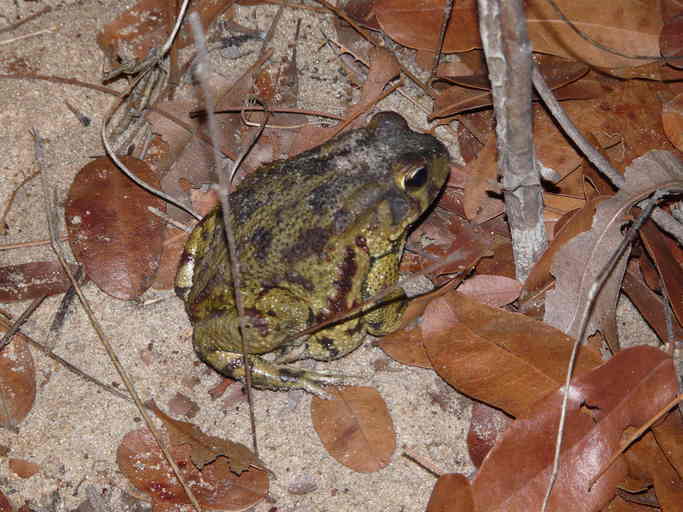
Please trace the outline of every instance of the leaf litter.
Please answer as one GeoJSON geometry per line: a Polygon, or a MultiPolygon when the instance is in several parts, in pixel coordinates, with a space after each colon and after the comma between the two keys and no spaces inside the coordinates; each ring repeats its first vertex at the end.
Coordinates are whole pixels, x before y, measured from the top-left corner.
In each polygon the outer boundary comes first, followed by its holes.
{"type": "MultiPolygon", "coordinates": [[[[452,384],[459,389],[488,403],[497,404],[508,409],[520,418],[525,418],[524,413],[532,408],[534,399],[541,399],[536,394],[542,395],[551,392],[562,381],[561,377],[563,368],[561,363],[566,357],[570,339],[558,332],[548,333],[548,328],[539,322],[532,324],[525,323],[520,315],[486,307],[451,293],[426,303],[427,311],[422,318],[417,320],[417,327],[413,324],[409,339],[413,339],[415,344],[422,344],[426,341],[427,351],[419,350],[412,356],[414,363],[424,367],[435,366],[440,373],[452,384]],[[496,376],[510,388],[509,382],[514,382],[516,377],[524,379],[525,372],[510,371],[509,362],[502,363],[500,358],[494,358],[496,364],[477,362],[477,357],[486,356],[486,351],[500,347],[510,348],[505,343],[511,341],[517,351],[515,356],[532,370],[530,374],[539,373],[536,377],[546,383],[539,386],[531,385],[526,387],[522,386],[516,389],[506,389],[495,382],[496,376]],[[484,372],[493,368],[497,370],[496,375],[492,375],[489,383],[484,387],[473,385],[478,383],[478,375],[468,376],[466,371],[461,375],[462,365],[458,356],[464,355],[456,353],[452,344],[452,337],[461,342],[466,339],[469,344],[475,341],[488,349],[481,351],[477,350],[472,352],[473,359],[468,360],[481,366],[474,366],[484,372]],[[535,341],[554,339],[557,345],[556,349],[545,347],[532,348],[535,341]],[[543,354],[548,355],[548,349],[564,356],[555,358],[549,356],[548,361],[542,361],[543,354]],[[506,334],[510,334],[510,340],[504,339],[505,335],[493,331],[490,327],[500,325],[499,330],[506,334]],[[515,341],[514,328],[519,328],[519,335],[515,341]],[[524,344],[531,342],[527,348],[525,353],[524,344]],[[454,362],[449,361],[449,357],[454,357],[454,362]],[[447,308],[443,310],[443,304],[448,304],[447,308]],[[526,328],[529,332],[523,335],[526,328]],[[441,311],[437,305],[442,305],[441,311]],[[467,333],[463,337],[460,333],[467,333]],[[529,396],[521,397],[525,393],[529,396]]],[[[631,81],[616,85],[612,82],[602,80],[600,87],[607,83],[607,90],[617,91],[608,101],[605,96],[586,102],[568,103],[570,110],[583,124],[584,129],[598,137],[599,145],[604,148],[609,148],[609,156],[615,160],[619,166],[627,166],[646,151],[655,148],[668,149],[672,146],[663,134],[661,127],[662,120],[659,118],[662,102],[672,97],[665,86],[654,85],[634,85],[631,81]],[[610,138],[616,133],[622,137],[616,144],[610,138]],[[646,108],[639,106],[649,104],[646,108]],[[605,116],[606,111],[611,113],[605,116]],[[581,116],[586,112],[590,114],[581,116]],[[634,120],[634,115],[639,120],[634,120]],[[657,90],[657,94],[652,93],[657,90]]],[[[497,242],[492,243],[493,238],[487,238],[482,232],[481,226],[497,226],[501,235],[505,236],[505,223],[499,224],[496,215],[502,213],[502,208],[498,205],[498,210],[494,210],[494,214],[479,219],[475,222],[464,217],[464,211],[460,214],[458,223],[452,223],[459,226],[457,233],[467,232],[472,240],[482,245],[468,255],[463,257],[461,264],[453,266],[452,272],[471,272],[474,266],[483,271],[486,265],[490,268],[497,268],[495,273],[499,276],[505,275],[504,269],[504,244],[497,242]]],[[[575,157],[569,159],[560,151],[553,152],[554,143],[547,139],[544,147],[542,143],[539,152],[542,161],[553,168],[557,167],[563,177],[575,173],[576,178],[572,184],[571,190],[574,195],[546,194],[546,216],[550,226],[563,214],[575,208],[581,208],[583,201],[587,200],[592,192],[588,189],[582,187],[584,181],[590,177],[590,170],[582,169],[577,174],[575,169],[580,168],[581,161],[575,157]],[[563,161],[562,165],[558,164],[553,158],[563,161]]],[[[377,433],[365,437],[365,443],[355,450],[364,456],[352,456],[345,454],[345,450],[352,448],[353,444],[348,443],[344,435],[334,434],[329,438],[325,437],[332,433],[329,428],[321,428],[321,438],[326,446],[336,446],[328,449],[333,456],[350,461],[351,467],[364,468],[356,470],[367,471],[369,466],[365,466],[364,457],[372,454],[374,461],[371,465],[376,470],[390,462],[395,442],[391,427],[392,419],[387,410],[383,422],[390,427],[382,429],[377,433]],[[377,451],[381,445],[392,446],[384,451],[377,451]],[[367,444],[369,439],[374,439],[371,443],[367,444]]],[[[375,401],[373,406],[352,407],[348,409],[355,412],[342,416],[337,423],[333,422],[334,426],[371,424],[377,421],[377,413],[387,407],[385,403],[374,390],[369,390],[370,394],[375,396],[375,401]],[[370,414],[356,412],[369,409],[374,411],[370,414]]],[[[455,476],[439,481],[439,487],[458,493],[463,496],[461,504],[466,509],[475,503],[479,506],[492,498],[492,496],[482,496],[469,490],[467,482],[460,477],[455,476]],[[451,481],[451,484],[443,483],[451,481]]],[[[598,308],[603,320],[594,327],[601,331],[606,331],[608,338],[616,339],[615,319],[613,310],[616,302],[616,295],[620,285],[620,279],[616,279],[617,283],[612,286],[617,290],[611,289],[607,304],[598,308]]],[[[397,20],[405,20],[406,12],[411,15],[410,9],[402,11],[395,7],[401,3],[396,1],[387,11],[388,2],[376,2],[376,14],[378,24],[373,28],[381,27],[393,34],[388,27],[390,22],[397,20]]],[[[606,212],[604,204],[610,201],[617,204],[614,210],[626,212],[626,205],[630,206],[629,200],[623,198],[624,194],[628,195],[629,190],[627,185],[627,190],[619,192],[613,199],[597,200],[597,215],[592,227],[593,231],[602,229],[598,219],[606,217],[607,222],[616,218],[616,213],[606,212]]],[[[369,101],[384,89],[389,79],[396,73],[386,68],[387,73],[386,78],[367,80],[363,83],[365,88],[359,100],[348,110],[349,114],[356,108],[367,105],[369,101]]],[[[441,247],[436,254],[448,255],[456,245],[459,235],[453,234],[457,231],[443,226],[423,230],[423,236],[434,236],[438,232],[437,241],[441,247]]],[[[489,174],[482,179],[478,171],[474,174],[475,178],[480,179],[479,201],[470,199],[470,208],[478,208],[481,200],[493,199],[492,203],[495,204],[495,198],[489,197],[492,192],[495,196],[496,190],[495,184],[496,178],[495,170],[492,164],[493,159],[489,158],[490,162],[488,166],[489,174]]],[[[484,281],[477,278],[468,280],[471,293],[478,294],[482,296],[493,293],[500,295],[502,291],[491,286],[503,286],[502,282],[494,274],[489,281],[484,281]]],[[[564,289],[565,285],[560,276],[556,274],[554,283],[548,273],[549,260],[540,272],[541,278],[531,291],[533,297],[538,297],[540,293],[548,290],[550,286],[555,285],[555,290],[564,289]]],[[[572,224],[571,219],[565,224],[571,226],[572,231],[565,233],[566,239],[575,239],[570,241],[562,240],[562,247],[555,256],[555,265],[552,269],[558,270],[558,261],[578,236],[569,236],[575,233],[589,232],[590,226],[578,228],[572,224]]],[[[205,177],[197,177],[184,183],[177,175],[171,181],[175,180],[178,192],[186,193],[191,185],[198,185],[210,179],[205,167],[205,177]]],[[[271,139],[272,148],[262,149],[262,154],[272,156],[279,152],[285,152],[286,144],[281,145],[278,135],[274,132],[271,139]]],[[[457,199],[458,192],[455,187],[447,198],[451,205],[460,203],[464,205],[464,200],[473,190],[464,182],[464,195],[457,199]]],[[[138,282],[142,281],[145,285],[136,285],[132,287],[135,291],[133,295],[148,286],[155,272],[151,270],[144,270],[142,275],[137,277],[138,282]]],[[[175,496],[178,492],[169,487],[170,483],[165,479],[163,485],[155,489],[161,492],[154,495],[159,507],[167,492],[175,496]]],[[[271,88],[279,80],[266,72],[261,73],[260,90],[264,92],[271,88]]],[[[676,139],[670,134],[675,132],[675,120],[663,117],[664,128],[668,128],[669,137],[674,145],[676,139]]],[[[666,439],[675,438],[680,426],[674,422],[674,427],[663,437],[661,442],[662,446],[668,445],[666,439]]],[[[442,6],[440,2],[435,2],[420,12],[411,12],[416,15],[427,12],[438,13],[442,6]]],[[[609,18],[609,9],[605,8],[599,15],[605,15],[605,27],[615,26],[618,19],[609,18]]],[[[608,435],[611,440],[615,438],[615,433],[625,426],[620,423],[616,430],[605,427],[599,433],[608,435]]],[[[643,188],[651,187],[652,183],[640,182],[636,185],[631,185],[630,192],[641,193],[643,188]]],[[[510,495],[512,500],[523,500],[519,503],[526,503],[526,499],[537,499],[539,494],[528,494],[522,497],[518,496],[513,493],[510,495]]],[[[652,30],[644,26],[640,26],[638,34],[645,40],[649,37],[652,30]]],[[[667,163],[667,158],[671,164],[671,157],[657,153],[653,160],[667,163]]],[[[371,64],[370,75],[383,71],[382,67],[387,65],[371,64]]],[[[466,9],[471,8],[468,4],[462,4],[454,11],[458,14],[462,15],[466,9]]],[[[572,307],[567,308],[565,301],[564,305],[556,304],[550,308],[552,314],[554,307],[558,312],[563,306],[566,311],[571,311],[572,307]]],[[[655,449],[651,454],[652,460],[661,460],[662,452],[655,449]]],[[[598,93],[605,93],[601,89],[590,86],[585,90],[590,90],[591,97],[598,93]]],[[[411,266],[424,267],[426,263],[420,263],[420,257],[414,257],[411,266]]],[[[474,480],[474,487],[476,491],[477,482],[483,474],[489,475],[492,470],[488,468],[489,474],[482,470],[474,480]]],[[[591,408],[583,409],[577,409],[585,416],[595,415],[591,408]]],[[[675,275],[680,268],[674,266],[671,270],[666,271],[667,276],[675,275]]],[[[591,368],[598,363],[599,357],[592,355],[592,363],[586,368],[591,368]]],[[[593,211],[589,208],[583,215],[582,220],[589,219],[593,211]]],[[[470,26],[473,19],[461,16],[461,20],[470,26]]],[[[361,14],[367,21],[372,19],[371,14],[366,11],[361,14]]],[[[148,482],[143,479],[137,483],[149,490],[148,482]]],[[[435,502],[429,504],[429,510],[437,509],[440,505],[435,502]]],[[[577,380],[585,375],[581,366],[577,374],[577,380]]],[[[644,174],[653,174],[649,166],[654,165],[650,161],[644,174]]],[[[161,230],[155,232],[155,239],[162,240],[161,230]]],[[[180,107],[179,112],[185,112],[190,109],[188,105],[180,107]]],[[[540,140],[545,133],[550,133],[550,130],[542,130],[538,135],[540,140]]],[[[173,272],[167,270],[165,280],[168,286],[169,277],[173,272]]],[[[421,246],[415,245],[418,250],[429,249],[430,245],[421,246]]],[[[206,154],[206,148],[198,145],[200,154],[206,154]]],[[[485,460],[484,467],[495,464],[488,461],[493,455],[485,460]]],[[[222,461],[226,468],[224,457],[220,457],[211,464],[222,461]]],[[[620,352],[617,357],[607,364],[618,365],[614,361],[624,352],[620,352]]],[[[605,493],[601,493],[595,500],[604,500],[605,493]]],[[[173,265],[173,257],[166,266],[172,269],[173,265]]],[[[596,247],[603,249],[609,246],[599,245],[595,242],[596,247]]],[[[660,271],[663,264],[656,261],[657,267],[660,271]]],[[[582,350],[584,358],[591,351],[582,350]]],[[[572,93],[574,98],[581,97],[579,93],[572,93]]],[[[541,414],[532,421],[540,422],[541,414]]],[[[605,36],[612,36],[611,32],[605,30],[605,36]]],[[[487,481],[486,488],[500,483],[492,484],[487,481]]],[[[446,276],[440,276],[438,281],[446,280],[446,276]]],[[[477,151],[477,145],[473,144],[473,153],[477,151]]],[[[634,161],[633,166],[640,165],[639,160],[634,161]]],[[[614,62],[606,62],[605,66],[614,65],[614,62]]],[[[189,457],[189,452],[185,451],[182,456],[189,457]]],[[[504,437],[501,441],[502,446],[508,438],[504,437]]],[[[578,265],[581,270],[590,267],[578,265]]],[[[172,157],[168,162],[175,162],[176,158],[172,157]]],[[[352,399],[348,398],[346,403],[353,403],[352,399]]],[[[487,140],[479,141],[479,147],[487,140]]],[[[556,292],[549,291],[550,298],[556,292]]],[[[567,481],[562,481],[560,485],[567,485],[567,481]]],[[[489,130],[484,122],[484,131],[489,130]]],[[[346,388],[352,393],[355,388],[346,388]]],[[[418,18],[413,21],[417,27],[418,18]]],[[[556,413],[556,407],[549,412],[556,413]]],[[[105,272],[109,265],[104,264],[105,272]]],[[[598,241],[603,244],[604,237],[598,241]]],[[[444,202],[444,208],[450,211],[444,202]]],[[[92,271],[96,276],[99,271],[92,271]]],[[[646,413],[641,411],[642,415],[646,417],[646,413]]],[[[576,420],[583,425],[587,423],[576,420]]],[[[674,278],[668,277],[671,283],[674,278]]],[[[132,296],[130,291],[124,292],[132,296]]],[[[606,488],[613,489],[609,484],[606,488]]],[[[426,238],[422,237],[421,244],[426,238]]],[[[648,358],[642,357],[643,362],[648,358]]],[[[681,179],[674,177],[674,181],[681,179]]],[[[512,291],[505,291],[506,295],[512,291]]],[[[669,442],[669,446],[676,445],[669,442]]],[[[210,503],[217,505],[217,501],[210,503]]],[[[372,59],[371,62],[380,62],[372,59]]],[[[628,363],[619,363],[626,366],[628,363]]],[[[613,32],[618,33],[619,28],[613,32]]],[[[475,82],[469,82],[470,86],[475,82]]],[[[655,259],[661,261],[661,257],[655,259]]],[[[586,418],[578,418],[582,421],[586,418]]],[[[495,447],[492,453],[496,453],[495,447]]],[[[593,84],[599,83],[594,80],[593,84]]],[[[626,264],[624,260],[622,267],[626,264]]],[[[514,294],[509,296],[514,298],[514,294]]],[[[571,325],[567,329],[571,330],[571,325]]],[[[581,10],[580,5],[577,9],[581,10]]],[[[428,62],[429,58],[424,59],[428,62]]]]}

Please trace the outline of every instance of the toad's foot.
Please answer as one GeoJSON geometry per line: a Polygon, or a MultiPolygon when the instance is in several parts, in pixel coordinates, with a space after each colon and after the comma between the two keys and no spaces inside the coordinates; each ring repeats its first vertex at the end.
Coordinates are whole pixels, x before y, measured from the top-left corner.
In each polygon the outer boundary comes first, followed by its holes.
{"type": "MultiPolygon", "coordinates": [[[[361,379],[355,376],[346,376],[323,372],[315,372],[286,365],[280,365],[271,363],[258,356],[247,355],[251,369],[252,384],[256,387],[277,390],[303,389],[324,399],[329,399],[333,397],[322,387],[328,385],[336,385],[343,386],[358,383],[361,379]]],[[[203,358],[206,362],[222,374],[228,377],[244,381],[244,372],[242,356],[240,353],[224,351],[212,351],[203,358]]]]}

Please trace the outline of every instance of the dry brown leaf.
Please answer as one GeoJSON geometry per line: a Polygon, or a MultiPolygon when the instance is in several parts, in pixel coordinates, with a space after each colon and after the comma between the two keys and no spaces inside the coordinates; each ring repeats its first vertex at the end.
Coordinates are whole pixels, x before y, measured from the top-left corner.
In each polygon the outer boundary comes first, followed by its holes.
{"type": "Polygon", "coordinates": [[[9,501],[5,495],[1,490],[0,493],[0,512],[14,512],[14,509],[9,501]]]}
{"type": "Polygon", "coordinates": [[[166,226],[164,237],[163,247],[158,270],[154,281],[151,287],[161,290],[172,289],[175,284],[175,279],[178,266],[186,241],[190,234],[170,225],[166,226]]]}
{"type": "MultiPolygon", "coordinates": [[[[602,44],[616,49],[626,54],[643,55],[659,55],[659,39],[662,26],[662,17],[657,4],[645,8],[640,0],[623,0],[617,3],[606,2],[597,4],[591,0],[557,0],[557,4],[564,13],[577,27],[602,44]]],[[[584,62],[594,66],[609,67],[640,65],[643,61],[623,58],[604,51],[577,36],[568,25],[561,20],[549,4],[542,0],[531,0],[526,3],[529,36],[535,51],[556,55],[584,62]]],[[[437,46],[446,0],[378,0],[375,4],[375,11],[379,24],[387,34],[402,45],[413,48],[433,51],[437,46]]],[[[464,0],[454,4],[442,50],[447,53],[468,51],[481,46],[475,0],[464,0]]]]}
{"type": "Polygon", "coordinates": [[[458,292],[462,293],[472,298],[478,302],[494,307],[501,307],[514,301],[518,298],[522,285],[519,281],[507,277],[496,275],[487,275],[478,273],[466,280],[457,288],[458,292]]]}
{"type": "Polygon", "coordinates": [[[683,92],[664,104],[662,112],[662,122],[664,130],[669,140],[679,151],[683,151],[683,92]]]}
{"type": "Polygon", "coordinates": [[[365,473],[378,471],[389,464],[396,445],[393,423],[385,402],[374,388],[353,386],[336,389],[330,387],[326,388],[334,398],[328,401],[314,396],[311,403],[311,415],[314,427],[327,451],[337,461],[355,471],[365,473]]]}
{"type": "MultiPolygon", "coordinates": [[[[147,57],[153,48],[159,49],[168,37],[168,30],[175,21],[176,9],[174,3],[170,3],[163,0],[140,0],[135,6],[124,12],[117,18],[106,26],[97,36],[98,45],[114,64],[116,56],[125,59],[135,58],[140,61],[147,57]]],[[[231,0],[219,2],[211,0],[197,0],[191,4],[188,15],[193,12],[198,12],[204,31],[209,24],[235,2],[231,0]]],[[[175,43],[176,47],[180,49],[192,44],[193,40],[188,25],[184,24],[175,43]]]]}
{"type": "Polygon", "coordinates": [[[683,251],[674,239],[662,232],[652,221],[648,220],[642,227],[639,233],[647,252],[653,260],[670,299],[671,308],[679,324],[683,324],[683,277],[683,269],[680,263],[683,259],[683,251]]]}
{"type": "MultiPolygon", "coordinates": [[[[627,296],[635,306],[643,317],[657,334],[663,343],[668,342],[668,337],[663,300],[654,292],[636,275],[630,270],[626,271],[622,285],[622,289],[627,296]]],[[[683,327],[673,318],[673,334],[678,339],[683,339],[683,327]]]]}
{"type": "Polygon", "coordinates": [[[498,183],[497,176],[498,172],[497,163],[496,137],[492,134],[488,138],[485,145],[479,153],[476,159],[463,170],[469,177],[466,185],[463,205],[468,219],[475,223],[480,224],[504,212],[504,203],[501,195],[492,193],[498,183]]]}
{"type": "MultiPolygon", "coordinates": [[[[155,277],[159,264],[162,249],[163,221],[147,209],[151,206],[165,212],[165,203],[135,184],[127,177],[106,157],[100,157],[82,168],[72,183],[65,208],[65,215],[71,249],[78,261],[83,264],[90,279],[104,292],[116,298],[127,299],[138,297],[148,289],[155,277]]],[[[153,187],[159,188],[158,179],[146,163],[131,157],[121,157],[122,162],[141,179],[153,187]]]]}
{"type": "MultiPolygon", "coordinates": [[[[633,162],[626,170],[624,187],[613,197],[602,202],[598,205],[591,230],[577,236],[561,248],[554,258],[551,270],[556,279],[554,290],[546,293],[545,321],[573,337],[577,336],[588,295],[588,290],[623,238],[620,229],[632,205],[646,197],[658,188],[676,186],[683,190],[683,164],[673,154],[663,151],[651,151],[633,162]]],[[[621,257],[596,298],[586,332],[588,336],[599,330],[614,350],[619,346],[616,328],[616,304],[628,256],[628,249],[621,257]]]]}
{"type": "Polygon", "coordinates": [[[475,402],[472,408],[472,412],[469,430],[467,437],[467,445],[470,458],[475,467],[479,468],[483,462],[484,458],[495,445],[499,437],[512,422],[513,419],[498,409],[489,406],[480,402],[475,402]]]}
{"type": "MultiPolygon", "coordinates": [[[[47,295],[53,295],[63,293],[71,286],[70,280],[64,272],[60,263],[56,261],[42,261],[23,264],[0,267],[0,301],[5,303],[33,299],[47,295]]],[[[75,275],[78,265],[70,265],[71,270],[75,275]]]]}
{"type": "Polygon", "coordinates": [[[169,437],[173,446],[185,445],[191,448],[190,456],[194,465],[201,470],[206,466],[221,458],[227,460],[230,470],[239,475],[252,467],[265,470],[264,464],[243,444],[234,442],[205,434],[194,424],[173,419],[158,408],[153,402],[149,400],[147,404],[158,418],[162,420],[167,428],[169,437]]]}
{"type": "Polygon", "coordinates": [[[409,251],[404,254],[401,265],[401,271],[405,272],[409,271],[418,272],[444,259],[449,258],[447,263],[427,275],[433,281],[437,281],[437,277],[446,274],[456,274],[463,275],[483,258],[490,255],[493,242],[491,235],[477,225],[458,216],[445,214],[443,210],[437,208],[426,220],[411,233],[408,242],[409,251]]]}
{"type": "Polygon", "coordinates": [[[466,476],[461,474],[442,474],[438,479],[431,494],[429,502],[427,506],[426,512],[474,512],[475,508],[470,483],[466,476]]]}
{"type": "MultiPolygon", "coordinates": [[[[671,358],[659,350],[652,347],[641,346],[621,351],[613,358],[593,371],[574,378],[572,382],[559,475],[549,505],[549,510],[564,510],[569,503],[573,511],[582,512],[594,511],[606,505],[614,495],[616,486],[626,474],[625,464],[620,458],[589,491],[589,482],[618,448],[624,431],[628,426],[639,426],[644,423],[676,395],[678,386],[671,358]]],[[[525,512],[531,510],[539,510],[549,479],[553,458],[553,450],[563,394],[559,389],[535,404],[506,430],[500,441],[488,455],[472,483],[473,492],[477,511],[525,512]]]]}
{"type": "MultiPolygon", "coordinates": [[[[0,351],[0,427],[14,430],[31,410],[36,396],[36,383],[34,362],[30,351],[23,335],[19,333],[13,336],[9,345],[0,351]]],[[[9,329],[10,323],[0,314],[0,334],[4,334],[9,329]]]]}
{"type": "Polygon", "coordinates": [[[555,283],[550,271],[553,260],[558,251],[567,243],[579,234],[591,229],[595,212],[596,204],[605,198],[595,198],[590,201],[580,210],[576,211],[557,233],[540,259],[536,262],[523,286],[520,296],[520,308],[523,312],[542,307],[545,292],[555,283]]]}
{"type": "MultiPolygon", "coordinates": [[[[683,13],[679,12],[674,15],[665,11],[664,24],[660,34],[660,41],[661,55],[667,57],[683,56],[683,13]]],[[[683,67],[683,62],[679,59],[671,59],[666,62],[671,66],[679,68],[683,67]]],[[[680,5],[674,2],[671,2],[675,9],[680,10],[680,5]]]]}
{"type": "MultiPolygon", "coordinates": [[[[191,488],[199,503],[205,508],[235,511],[242,511],[262,501],[268,490],[268,476],[266,472],[257,470],[244,471],[240,476],[234,475],[224,458],[219,458],[199,471],[190,459],[191,448],[188,444],[169,446],[171,454],[181,470],[182,476],[191,488]]],[[[150,495],[155,510],[159,510],[159,506],[189,503],[187,496],[163,456],[150,432],[146,429],[138,429],[125,435],[117,449],[117,462],[120,470],[136,488],[150,495]]]]}
{"type": "MultiPolygon", "coordinates": [[[[629,474],[645,480],[654,486],[658,501],[663,510],[675,510],[683,504],[683,481],[680,476],[667,460],[656,441],[652,432],[646,432],[640,439],[631,445],[624,454],[629,466],[629,474]]],[[[636,429],[628,429],[627,434],[631,431],[636,429]]]]}
{"type": "Polygon", "coordinates": [[[415,366],[423,368],[432,368],[431,364],[422,342],[422,334],[420,326],[409,329],[401,329],[385,336],[384,336],[376,343],[386,354],[394,360],[402,364],[410,366],[415,366]]]}
{"type": "Polygon", "coordinates": [[[655,424],[652,428],[658,444],[661,448],[668,461],[676,470],[680,478],[683,474],[683,416],[679,407],[675,407],[663,419],[655,424]]]}
{"type": "MultiPolygon", "coordinates": [[[[513,416],[520,416],[537,400],[556,389],[563,381],[573,340],[555,328],[522,315],[497,309],[481,304],[458,292],[452,292],[431,302],[426,309],[422,322],[423,342],[434,368],[441,377],[462,393],[499,408],[513,416]]],[[[579,354],[576,369],[577,375],[585,373],[600,364],[601,359],[598,353],[586,347],[579,354]]]]}
{"type": "Polygon", "coordinates": [[[18,478],[26,479],[31,477],[40,471],[40,467],[38,464],[22,459],[12,458],[8,458],[8,465],[11,472],[15,474],[18,478]]]}

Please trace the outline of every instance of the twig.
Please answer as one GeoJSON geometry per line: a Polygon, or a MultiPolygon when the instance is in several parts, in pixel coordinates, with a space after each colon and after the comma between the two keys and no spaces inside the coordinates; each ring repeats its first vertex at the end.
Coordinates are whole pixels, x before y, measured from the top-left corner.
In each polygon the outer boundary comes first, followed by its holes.
{"type": "Polygon", "coordinates": [[[568,363],[563,391],[563,397],[559,424],[556,439],[553,464],[551,474],[544,498],[541,512],[546,512],[553,488],[559,472],[559,466],[569,400],[571,380],[579,348],[585,341],[586,333],[590,315],[595,303],[595,299],[623,253],[636,237],[641,226],[649,217],[658,202],[666,193],[662,191],[657,191],[648,200],[641,214],[632,224],[628,232],[610,258],[598,274],[589,290],[587,299],[580,317],[581,321],[568,363]]]}
{"type": "MultiPolygon", "coordinates": [[[[37,240],[39,241],[22,242],[0,245],[0,251],[5,250],[10,250],[48,245],[52,244],[50,240],[37,240]]],[[[68,235],[66,234],[60,237],[60,241],[68,241],[69,239],[68,235]]]]}
{"type": "MultiPolygon", "coordinates": [[[[233,291],[239,316],[239,329],[242,357],[242,363],[245,376],[245,385],[249,407],[253,449],[255,456],[259,458],[253,395],[251,370],[247,356],[245,337],[246,329],[246,319],[241,292],[241,280],[238,249],[234,238],[229,191],[230,181],[214,150],[214,164],[219,178],[220,188],[219,194],[223,216],[224,229],[228,247],[233,279],[233,291]]],[[[220,147],[221,139],[214,113],[214,101],[209,89],[206,77],[208,62],[208,54],[204,34],[197,14],[193,12],[190,16],[190,22],[197,51],[197,63],[195,71],[206,105],[207,120],[209,131],[215,146],[220,147]]],[[[232,177],[240,162],[240,158],[233,165],[230,175],[232,177]]],[[[250,149],[251,143],[244,153],[250,149]]],[[[266,115],[264,122],[268,120],[266,115]]]]}
{"type": "Polygon", "coordinates": [[[58,27],[50,27],[52,28],[40,30],[36,32],[31,33],[5,40],[0,41],[0,46],[10,44],[26,39],[40,35],[48,33],[52,33],[56,31],[58,27]]]}
{"type": "Polygon", "coordinates": [[[135,403],[148,428],[155,439],[166,459],[195,509],[199,512],[201,508],[191,490],[188,486],[168,448],[162,439],[160,434],[152,422],[133,384],[105,334],[64,257],[61,246],[58,240],[58,233],[52,200],[46,174],[43,165],[43,149],[42,140],[35,128],[32,132],[35,143],[35,156],[41,175],[46,213],[52,248],[69,278],[91,323],[117,372],[135,403]]]}
{"type": "Polygon", "coordinates": [[[37,171],[25,178],[24,178],[20,184],[11,192],[1,216],[0,217],[0,234],[4,235],[6,232],[5,226],[6,224],[6,218],[9,212],[17,194],[19,190],[31,180],[39,175],[37,171]]]}
{"type": "Polygon", "coordinates": [[[51,5],[25,18],[7,26],[0,28],[0,33],[8,32],[13,30],[28,22],[33,20],[44,14],[49,13],[52,9],[51,5]]]}
{"type": "Polygon", "coordinates": [[[6,332],[0,341],[0,351],[2,351],[6,345],[8,345],[11,339],[19,330],[23,324],[30,316],[42,303],[48,295],[42,295],[42,296],[35,298],[31,303],[22,313],[6,332]]]}

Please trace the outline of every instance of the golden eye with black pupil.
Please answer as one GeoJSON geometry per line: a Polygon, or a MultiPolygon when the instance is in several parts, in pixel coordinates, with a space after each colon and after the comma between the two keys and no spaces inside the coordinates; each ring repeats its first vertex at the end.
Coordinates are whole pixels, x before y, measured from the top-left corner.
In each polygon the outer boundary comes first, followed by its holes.
{"type": "Polygon", "coordinates": [[[415,191],[419,189],[427,183],[428,175],[428,169],[424,166],[420,166],[422,167],[417,167],[405,175],[403,179],[403,186],[406,191],[415,191]]]}

